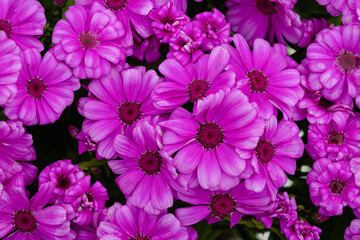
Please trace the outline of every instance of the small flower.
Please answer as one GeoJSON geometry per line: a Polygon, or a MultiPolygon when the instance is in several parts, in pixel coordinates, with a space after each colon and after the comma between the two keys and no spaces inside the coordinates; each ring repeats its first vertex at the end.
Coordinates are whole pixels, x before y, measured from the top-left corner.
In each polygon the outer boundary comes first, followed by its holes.
{"type": "Polygon", "coordinates": [[[322,18],[320,20],[316,18],[309,19],[311,20],[303,19],[301,20],[304,27],[304,31],[302,36],[298,44],[301,47],[306,47],[315,40],[317,34],[324,29],[331,27],[330,26],[330,24],[326,19],[322,18]]]}
{"type": "Polygon", "coordinates": [[[156,62],[161,56],[161,52],[160,54],[159,49],[161,44],[159,40],[155,35],[151,35],[149,38],[145,39],[139,36],[135,33],[133,34],[134,38],[134,45],[133,47],[134,51],[134,55],[132,55],[141,61],[147,60],[146,61],[147,63],[151,63],[156,62]]]}
{"type": "Polygon", "coordinates": [[[310,225],[309,223],[302,220],[298,220],[291,226],[281,225],[281,230],[287,239],[296,240],[304,240],[302,239],[311,240],[320,240],[320,234],[322,231],[321,229],[315,226],[310,225]]]}
{"type": "Polygon", "coordinates": [[[350,226],[348,226],[345,230],[344,236],[344,240],[351,240],[356,239],[360,237],[360,219],[354,219],[353,221],[352,219],[350,226]]]}

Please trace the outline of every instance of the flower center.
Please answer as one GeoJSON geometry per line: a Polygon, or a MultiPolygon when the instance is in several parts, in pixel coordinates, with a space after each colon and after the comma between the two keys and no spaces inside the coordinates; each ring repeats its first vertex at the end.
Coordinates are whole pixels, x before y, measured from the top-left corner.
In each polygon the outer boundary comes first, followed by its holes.
{"type": "Polygon", "coordinates": [[[66,176],[59,176],[57,179],[57,186],[55,187],[61,188],[59,189],[65,190],[69,188],[71,184],[71,183],[68,177],[66,176]]]}
{"type": "Polygon", "coordinates": [[[131,238],[129,239],[131,240],[150,240],[150,237],[146,236],[139,235],[131,238]]]}
{"type": "Polygon", "coordinates": [[[340,66],[341,67],[343,71],[351,71],[355,69],[359,66],[360,62],[360,58],[356,57],[354,53],[346,51],[347,52],[342,53],[338,55],[337,60],[338,66],[340,66]]]}
{"type": "Polygon", "coordinates": [[[89,202],[93,202],[94,200],[94,199],[93,195],[89,192],[88,193],[87,191],[86,196],[89,202]]]}
{"type": "Polygon", "coordinates": [[[42,97],[44,92],[46,92],[47,86],[45,82],[41,79],[37,78],[35,78],[28,81],[26,87],[28,94],[32,96],[33,98],[38,99],[42,97]]]}
{"type": "Polygon", "coordinates": [[[267,76],[262,72],[257,70],[251,70],[245,75],[249,78],[250,78],[249,84],[251,88],[251,92],[258,92],[262,93],[266,91],[266,88],[268,84],[267,76]]]}
{"type": "Polygon", "coordinates": [[[228,216],[234,211],[237,204],[235,200],[228,194],[230,193],[222,194],[217,193],[212,196],[212,197],[209,205],[211,213],[212,216],[220,218],[223,218],[228,216]]]}
{"type": "Polygon", "coordinates": [[[342,181],[338,179],[332,179],[328,186],[329,186],[329,187],[331,191],[331,193],[335,194],[337,195],[342,193],[345,188],[346,187],[345,182],[342,181]]]}
{"type": "Polygon", "coordinates": [[[327,100],[327,99],[322,96],[321,96],[320,100],[319,105],[325,109],[327,109],[327,108],[332,106],[336,103],[335,102],[327,100]]]}
{"type": "Polygon", "coordinates": [[[202,123],[204,124],[199,123],[199,127],[197,131],[196,138],[197,142],[201,144],[204,148],[205,149],[215,149],[219,144],[223,142],[224,138],[224,136],[223,132],[219,126],[215,123],[202,123]]]}
{"type": "Polygon", "coordinates": [[[140,119],[141,115],[142,117],[141,108],[141,104],[139,104],[135,101],[133,102],[124,102],[117,108],[118,112],[118,116],[122,122],[123,124],[131,126],[135,122],[140,119]]]}
{"type": "Polygon", "coordinates": [[[15,213],[14,218],[14,224],[16,229],[22,232],[30,233],[34,231],[37,227],[36,221],[34,217],[33,213],[28,210],[19,210],[15,213]]]}
{"type": "Polygon", "coordinates": [[[128,0],[106,0],[105,2],[105,6],[114,12],[118,12],[118,11],[123,9],[125,8],[127,3],[128,3],[128,0]]]}
{"type": "Polygon", "coordinates": [[[153,175],[159,173],[161,170],[161,168],[163,160],[162,156],[157,152],[151,151],[149,150],[142,154],[142,155],[138,161],[139,165],[139,168],[147,174],[149,175],[153,175]]]}
{"type": "Polygon", "coordinates": [[[98,41],[97,41],[95,36],[92,34],[88,32],[81,34],[78,39],[83,49],[93,49],[98,45],[98,41]]]}
{"type": "Polygon", "coordinates": [[[339,132],[334,130],[330,130],[328,134],[327,139],[328,144],[341,145],[345,144],[344,143],[344,132],[339,132]]]}
{"type": "Polygon", "coordinates": [[[269,0],[256,0],[257,7],[259,11],[260,11],[265,15],[270,15],[276,12],[275,10],[276,6],[276,3],[269,0]]]}
{"type": "Polygon", "coordinates": [[[261,138],[258,142],[258,143],[254,150],[255,150],[258,160],[263,164],[265,164],[271,161],[275,153],[275,148],[270,141],[266,141],[265,139],[261,138]]]}
{"type": "Polygon", "coordinates": [[[12,32],[12,26],[11,26],[9,21],[5,19],[0,19],[0,31],[4,31],[7,35],[9,38],[12,32]]]}
{"type": "Polygon", "coordinates": [[[187,90],[187,95],[188,95],[191,102],[193,103],[200,99],[202,99],[206,94],[209,89],[209,83],[205,80],[194,80],[188,85],[187,90]]]}

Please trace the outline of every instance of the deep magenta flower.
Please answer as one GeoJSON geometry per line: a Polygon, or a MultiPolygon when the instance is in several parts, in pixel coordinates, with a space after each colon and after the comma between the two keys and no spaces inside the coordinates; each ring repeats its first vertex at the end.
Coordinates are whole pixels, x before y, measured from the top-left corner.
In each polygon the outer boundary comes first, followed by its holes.
{"type": "Polygon", "coordinates": [[[258,109],[257,105],[249,103],[247,98],[240,90],[232,90],[226,96],[223,91],[210,95],[197,103],[192,114],[180,107],[174,110],[171,115],[169,120],[158,124],[168,129],[163,136],[164,151],[171,155],[177,152],[174,158],[174,164],[176,168],[180,173],[189,174],[193,172],[197,173],[197,178],[201,187],[206,189],[213,188],[219,188],[226,190],[237,185],[239,177],[246,167],[246,163],[247,159],[251,158],[251,150],[255,148],[260,136],[263,134],[264,126],[264,122],[261,118],[257,117],[258,109]]]}
{"type": "Polygon", "coordinates": [[[127,239],[146,240],[150,239],[165,240],[185,240],[189,239],[188,231],[186,227],[182,226],[178,219],[172,214],[167,214],[164,212],[158,215],[153,215],[146,213],[143,209],[133,206],[128,203],[127,205],[122,205],[119,203],[115,203],[108,211],[108,221],[101,222],[99,227],[97,230],[97,235],[100,240],[115,239],[127,239]]]}
{"type": "Polygon", "coordinates": [[[293,240],[305,240],[303,239],[310,240],[320,240],[320,234],[322,231],[321,229],[308,223],[303,220],[298,220],[291,226],[281,225],[281,230],[284,235],[285,235],[286,239],[293,240]]]}
{"type": "Polygon", "coordinates": [[[360,116],[354,117],[350,116],[346,121],[346,118],[341,118],[345,120],[337,122],[332,121],[327,124],[312,124],[309,126],[308,137],[308,142],[306,146],[306,150],[314,160],[321,158],[326,157],[334,161],[341,160],[354,157],[359,156],[360,150],[360,116]]]}
{"type": "Polygon", "coordinates": [[[359,239],[360,237],[360,219],[354,219],[353,221],[352,219],[350,226],[345,229],[344,238],[344,240],[352,240],[359,239]]]}
{"type": "Polygon", "coordinates": [[[43,30],[46,23],[46,20],[44,12],[45,11],[39,1],[33,0],[5,0],[0,2],[0,7],[2,10],[0,13],[0,31],[4,31],[9,38],[13,39],[20,48],[22,50],[34,48],[40,51],[44,50],[43,44],[36,38],[43,35],[43,30]]]}
{"type": "Polygon", "coordinates": [[[132,137],[131,139],[121,134],[117,135],[114,142],[114,149],[122,160],[112,160],[107,163],[115,174],[121,175],[115,180],[121,190],[133,205],[142,208],[147,212],[151,214],[157,214],[173,205],[173,201],[172,186],[179,190],[175,181],[177,174],[171,163],[172,159],[163,151],[159,149],[162,145],[161,140],[162,131],[156,125],[158,121],[149,117],[139,121],[133,129],[132,137]]]}
{"type": "Polygon", "coordinates": [[[80,88],[80,83],[78,79],[72,76],[72,72],[70,68],[63,63],[56,60],[52,52],[48,51],[42,60],[40,53],[34,49],[24,50],[22,57],[22,68],[17,83],[17,93],[14,100],[6,105],[4,113],[12,120],[19,119],[26,125],[33,125],[38,124],[42,125],[55,122],[61,115],[64,109],[72,103],[74,98],[74,92],[80,88]]]}
{"type": "Polygon", "coordinates": [[[347,26],[338,26],[331,29],[325,29],[318,34],[314,43],[310,44],[307,50],[307,57],[310,71],[311,71],[309,78],[313,81],[310,86],[313,91],[317,91],[320,90],[322,96],[331,101],[335,101],[340,98],[343,93],[349,95],[352,99],[359,95],[358,89],[360,85],[359,78],[360,71],[359,64],[360,44],[359,40],[360,30],[359,26],[355,25],[349,25],[347,26]]]}
{"type": "Polygon", "coordinates": [[[230,217],[230,227],[232,227],[239,222],[244,214],[251,215],[256,215],[261,214],[273,208],[275,199],[275,193],[268,186],[259,192],[256,192],[246,189],[244,182],[242,182],[234,188],[228,191],[215,191],[205,190],[199,187],[195,189],[189,189],[185,192],[178,192],[179,199],[197,206],[175,209],[175,211],[178,218],[183,225],[191,225],[197,223],[203,219],[207,220],[209,224],[221,221],[226,217],[230,217]]]}
{"type": "Polygon", "coordinates": [[[36,160],[36,155],[33,145],[32,147],[33,142],[32,135],[25,133],[25,129],[20,121],[0,121],[0,182],[8,183],[15,175],[21,172],[24,172],[24,180],[26,185],[30,185],[36,177],[38,168],[25,162],[32,161],[36,160]]]}
{"type": "Polygon", "coordinates": [[[61,19],[56,25],[52,37],[52,41],[55,45],[54,50],[54,54],[58,60],[64,60],[66,64],[73,68],[73,75],[81,79],[90,78],[98,78],[110,73],[111,67],[111,63],[116,64],[125,60],[125,54],[121,37],[125,34],[125,30],[123,24],[118,20],[113,12],[107,9],[100,4],[95,2],[88,13],[83,6],[71,6],[65,14],[67,20],[61,19]]]}
{"type": "Polygon", "coordinates": [[[59,160],[45,167],[38,176],[39,186],[43,184],[48,182],[52,182],[55,186],[53,193],[53,197],[48,201],[51,203],[62,203],[65,191],[72,186],[74,186],[79,180],[85,176],[85,174],[79,166],[71,164],[71,159],[62,159],[64,160],[59,160]]]}
{"type": "Polygon", "coordinates": [[[359,193],[360,191],[359,187],[355,185],[354,177],[350,169],[349,162],[345,161],[331,162],[331,160],[326,158],[321,158],[312,165],[314,169],[308,173],[306,181],[309,186],[310,197],[315,206],[320,206],[319,213],[326,216],[341,215],[344,207],[348,205],[353,209],[360,206],[360,197],[359,193]]]}
{"type": "Polygon", "coordinates": [[[226,45],[230,52],[231,56],[228,69],[236,72],[237,86],[245,95],[249,97],[250,102],[256,102],[259,107],[259,115],[265,119],[269,119],[276,111],[276,107],[283,112],[285,119],[292,118],[292,109],[298,101],[302,97],[303,91],[300,86],[300,76],[298,70],[287,63],[292,63],[288,58],[278,51],[282,48],[277,45],[272,49],[267,41],[260,39],[255,39],[252,53],[246,41],[241,35],[237,34],[233,38],[236,48],[236,50],[229,45],[226,45]]]}
{"type": "Polygon", "coordinates": [[[304,31],[298,44],[301,47],[306,47],[315,40],[317,34],[324,29],[328,28],[330,27],[330,23],[325,19],[323,18],[319,19],[315,18],[309,19],[311,20],[303,19],[301,20],[304,27],[304,31]]]}
{"type": "Polygon", "coordinates": [[[79,101],[78,112],[86,118],[83,124],[83,129],[84,133],[89,135],[92,140],[98,144],[97,153],[104,158],[110,159],[115,156],[115,151],[113,145],[116,135],[131,131],[132,125],[140,119],[146,116],[153,115],[160,113],[153,105],[150,94],[154,87],[158,83],[159,78],[154,70],[146,71],[145,67],[139,67],[128,69],[121,72],[121,75],[116,69],[112,69],[110,74],[100,79],[93,79],[88,86],[90,91],[96,98],[81,98],[79,101]]]}
{"type": "Polygon", "coordinates": [[[277,118],[274,116],[265,122],[265,131],[263,136],[259,140],[255,148],[254,147],[252,166],[254,170],[253,174],[245,180],[246,186],[249,189],[257,192],[262,190],[266,184],[270,184],[270,187],[280,188],[286,184],[287,178],[285,172],[294,176],[296,168],[296,162],[295,158],[299,158],[302,156],[304,148],[304,144],[299,136],[299,129],[294,122],[282,120],[278,123],[277,118]]]}
{"type": "Polygon", "coordinates": [[[8,102],[12,101],[16,95],[17,89],[16,82],[18,79],[19,73],[21,66],[20,49],[13,40],[7,38],[6,34],[2,31],[0,31],[0,60],[1,64],[0,75],[0,106],[2,106],[8,102]]]}
{"type": "Polygon", "coordinates": [[[186,103],[190,100],[190,102],[194,103],[210,94],[216,93],[221,90],[228,92],[235,84],[235,75],[232,71],[224,72],[223,71],[229,61],[230,55],[228,50],[222,47],[216,47],[211,53],[201,57],[197,63],[182,66],[181,63],[173,59],[168,59],[159,65],[159,70],[165,77],[164,81],[155,86],[152,98],[156,107],[163,110],[171,110],[186,103]]]}
{"type": "Polygon", "coordinates": [[[64,239],[68,237],[67,239],[75,239],[69,237],[70,227],[70,222],[67,218],[65,208],[58,206],[52,206],[44,207],[52,196],[55,185],[52,183],[46,183],[40,186],[38,192],[29,200],[24,187],[24,181],[21,174],[17,174],[2,193],[0,200],[0,238],[5,239],[34,239],[38,240],[43,239],[64,239]]]}
{"type": "Polygon", "coordinates": [[[80,225],[88,225],[91,223],[93,212],[102,212],[105,204],[105,201],[109,199],[106,188],[99,182],[95,182],[91,187],[90,184],[91,179],[89,175],[78,180],[75,185],[72,186],[65,190],[64,197],[64,203],[70,204],[73,207],[75,215],[72,222],[80,225]]]}
{"type": "Polygon", "coordinates": [[[295,44],[300,40],[303,31],[300,16],[293,11],[295,4],[298,0],[228,0],[225,4],[229,9],[226,14],[227,18],[231,25],[232,31],[236,33],[240,33],[249,43],[252,46],[256,38],[266,39],[273,44],[275,36],[277,41],[286,44],[284,38],[288,41],[295,44]]]}

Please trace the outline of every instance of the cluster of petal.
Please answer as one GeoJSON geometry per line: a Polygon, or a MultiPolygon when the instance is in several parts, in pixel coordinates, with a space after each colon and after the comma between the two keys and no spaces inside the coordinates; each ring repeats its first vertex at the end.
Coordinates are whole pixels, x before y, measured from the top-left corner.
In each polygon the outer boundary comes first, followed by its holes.
{"type": "Polygon", "coordinates": [[[359,13],[360,5],[360,1],[356,0],[349,0],[348,3],[343,10],[343,12],[342,21],[344,25],[351,24],[355,24],[359,25],[360,23],[360,11],[359,13]]]}
{"type": "Polygon", "coordinates": [[[321,5],[326,6],[327,11],[333,16],[337,16],[341,14],[345,9],[349,7],[349,5],[354,5],[356,0],[315,0],[321,5]]]}
{"type": "Polygon", "coordinates": [[[153,35],[145,39],[135,33],[133,33],[134,39],[133,52],[134,50],[133,56],[141,61],[145,61],[143,60],[145,59],[147,63],[151,63],[156,62],[161,56],[161,52],[160,54],[159,49],[161,44],[157,36],[153,35]]]}
{"type": "Polygon", "coordinates": [[[297,220],[292,226],[288,227],[282,227],[282,232],[288,240],[302,240],[304,239],[309,240],[320,240],[320,234],[322,231],[321,229],[308,223],[303,220],[297,220]]]}
{"type": "Polygon", "coordinates": [[[89,135],[84,133],[84,131],[80,131],[77,135],[76,133],[76,139],[78,139],[78,153],[81,154],[82,154],[87,151],[90,152],[95,152],[96,158],[99,160],[103,159],[102,158],[97,152],[97,144],[93,141],[92,140],[89,135]]]}
{"type": "Polygon", "coordinates": [[[329,28],[330,26],[330,24],[326,19],[322,18],[320,20],[316,18],[313,18],[309,20],[305,19],[302,20],[302,23],[304,27],[304,31],[302,36],[298,44],[301,47],[306,47],[315,40],[317,34],[324,29],[329,28]]]}
{"type": "Polygon", "coordinates": [[[351,240],[358,239],[360,236],[360,219],[355,219],[351,222],[350,226],[345,229],[344,238],[344,240],[351,240]]]}

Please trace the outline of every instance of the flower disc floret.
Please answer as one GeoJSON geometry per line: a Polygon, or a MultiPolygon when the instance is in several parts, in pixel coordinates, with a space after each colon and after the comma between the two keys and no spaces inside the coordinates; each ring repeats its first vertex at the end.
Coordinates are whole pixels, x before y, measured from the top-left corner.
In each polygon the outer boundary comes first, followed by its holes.
{"type": "Polygon", "coordinates": [[[231,197],[229,193],[222,194],[218,193],[215,193],[212,197],[210,202],[209,204],[210,210],[210,214],[215,217],[220,218],[222,218],[230,216],[230,214],[234,212],[237,204],[233,197],[231,197]]]}
{"type": "Polygon", "coordinates": [[[14,223],[16,230],[27,233],[31,233],[35,230],[37,229],[37,221],[35,220],[33,212],[32,212],[29,210],[18,210],[14,215],[14,223]]]}
{"type": "Polygon", "coordinates": [[[199,123],[199,127],[197,131],[196,138],[197,142],[199,142],[204,149],[215,149],[219,144],[224,142],[224,135],[219,125],[213,122],[212,123],[208,123],[204,122],[206,123],[199,123]]]}

